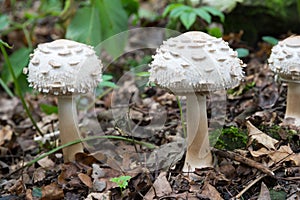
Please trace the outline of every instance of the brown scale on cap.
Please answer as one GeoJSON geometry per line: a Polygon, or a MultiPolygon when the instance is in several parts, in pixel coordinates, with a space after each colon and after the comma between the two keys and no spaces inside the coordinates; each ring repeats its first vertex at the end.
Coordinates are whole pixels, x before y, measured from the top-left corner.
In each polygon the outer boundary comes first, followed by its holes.
{"type": "Polygon", "coordinates": [[[30,63],[28,67],[28,80],[31,86],[42,92],[56,95],[76,93],[85,93],[93,90],[101,80],[101,74],[102,64],[98,59],[92,47],[81,43],[64,39],[60,39],[52,42],[51,43],[39,44],[38,47],[31,56],[30,63]],[[56,85],[53,81],[62,83],[60,87],[61,91],[52,85],[56,85]]]}

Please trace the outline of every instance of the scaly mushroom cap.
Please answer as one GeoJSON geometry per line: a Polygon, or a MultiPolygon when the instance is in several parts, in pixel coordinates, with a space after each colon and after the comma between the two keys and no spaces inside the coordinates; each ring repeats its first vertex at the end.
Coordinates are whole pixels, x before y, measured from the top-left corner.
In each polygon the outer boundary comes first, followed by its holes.
{"type": "Polygon", "coordinates": [[[292,36],[280,42],[272,48],[272,51],[269,59],[268,60],[269,65],[272,71],[273,71],[278,74],[281,78],[282,79],[289,82],[299,82],[300,80],[300,60],[299,62],[300,56],[300,36],[292,36]]]}
{"type": "Polygon", "coordinates": [[[157,50],[150,65],[150,76],[149,81],[157,84],[162,87],[167,88],[176,93],[199,92],[206,92],[230,88],[236,86],[244,76],[242,69],[243,63],[237,56],[237,52],[233,51],[228,45],[229,44],[220,38],[216,38],[205,33],[196,31],[191,31],[169,39],[162,44],[157,50]]]}
{"type": "Polygon", "coordinates": [[[93,47],[73,41],[64,39],[60,39],[49,43],[39,44],[32,54],[28,68],[28,81],[32,87],[40,92],[49,94],[58,95],[62,94],[67,95],[91,92],[98,84],[101,80],[101,74],[102,66],[101,62],[96,55],[93,47]]]}

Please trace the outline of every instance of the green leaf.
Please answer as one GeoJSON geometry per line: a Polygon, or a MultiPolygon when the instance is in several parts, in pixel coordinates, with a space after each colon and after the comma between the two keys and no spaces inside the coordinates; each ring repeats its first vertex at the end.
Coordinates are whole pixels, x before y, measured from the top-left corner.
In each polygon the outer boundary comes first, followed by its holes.
{"type": "Polygon", "coordinates": [[[183,5],[178,7],[177,7],[172,10],[169,15],[171,19],[172,18],[177,18],[182,14],[185,12],[189,11],[192,12],[191,10],[193,9],[187,6],[183,5]]]}
{"type": "MultiPolygon", "coordinates": [[[[9,56],[14,72],[17,78],[22,74],[22,72],[23,68],[27,66],[29,61],[29,56],[33,49],[24,47],[17,50],[9,56]]],[[[6,84],[12,81],[12,77],[9,71],[7,64],[5,62],[4,67],[2,73],[2,78],[3,80],[6,84]]]]}
{"type": "Polygon", "coordinates": [[[116,57],[123,53],[126,44],[128,39],[128,35],[123,33],[119,35],[116,35],[120,33],[128,30],[128,18],[127,14],[122,5],[120,0],[113,0],[115,1],[107,0],[96,0],[94,4],[98,11],[99,17],[100,22],[102,27],[101,31],[103,40],[110,38],[110,39],[105,41],[106,43],[104,47],[109,54],[116,57]]]}
{"type": "Polygon", "coordinates": [[[125,10],[126,11],[128,16],[132,15],[133,14],[137,14],[139,9],[139,2],[136,0],[121,0],[122,5],[125,10]]]}
{"type": "Polygon", "coordinates": [[[200,8],[202,8],[202,9],[208,12],[212,15],[217,16],[220,18],[221,22],[224,22],[225,18],[225,16],[222,12],[217,9],[213,7],[208,6],[204,6],[200,8]]]}
{"type": "Polygon", "coordinates": [[[274,46],[278,44],[278,40],[275,38],[271,36],[264,36],[263,35],[262,40],[274,46]]]}
{"type": "Polygon", "coordinates": [[[10,21],[8,16],[4,14],[2,14],[4,15],[0,14],[0,31],[6,29],[9,25],[10,21]]]}
{"type": "Polygon", "coordinates": [[[249,50],[244,48],[238,48],[234,50],[238,52],[238,56],[239,58],[246,57],[249,55],[249,50]]]}
{"type": "Polygon", "coordinates": [[[209,25],[211,22],[211,16],[206,10],[202,9],[202,7],[200,8],[196,8],[193,10],[195,14],[196,13],[200,18],[204,19],[209,25]]]}
{"type": "Polygon", "coordinates": [[[187,30],[189,30],[191,26],[195,23],[196,19],[196,14],[192,12],[184,12],[184,13],[180,15],[180,19],[183,24],[187,30]]]}
{"type": "Polygon", "coordinates": [[[113,79],[113,76],[109,74],[103,74],[101,78],[102,78],[102,81],[108,81],[113,79]]]}
{"type": "Polygon", "coordinates": [[[122,176],[118,177],[112,178],[109,180],[117,184],[121,189],[125,189],[128,185],[128,182],[131,178],[131,176],[122,176]]]}
{"type": "Polygon", "coordinates": [[[107,87],[114,88],[118,88],[118,86],[114,83],[110,81],[103,81],[99,83],[99,87],[107,87]]]}
{"type": "Polygon", "coordinates": [[[50,14],[54,16],[59,16],[62,11],[63,7],[62,2],[61,0],[42,0],[40,5],[39,10],[40,12],[46,14],[50,14]]]}
{"type": "Polygon", "coordinates": [[[163,15],[162,13],[162,17],[166,17],[167,15],[168,14],[173,10],[178,7],[184,6],[182,5],[184,4],[174,3],[176,4],[171,4],[167,6],[164,10],[163,15]]]}
{"type": "Polygon", "coordinates": [[[101,25],[98,10],[94,7],[85,7],[78,9],[74,17],[71,22],[67,28],[66,34],[66,38],[78,41],[83,43],[92,45],[94,46],[98,44],[102,40],[101,25]]]}
{"type": "Polygon", "coordinates": [[[222,37],[222,32],[220,28],[218,27],[211,27],[213,28],[208,28],[207,30],[209,35],[211,35],[215,37],[220,38],[222,37]]]}
{"type": "Polygon", "coordinates": [[[14,97],[14,95],[7,85],[5,84],[1,78],[0,79],[0,84],[5,91],[10,97],[14,97]]]}
{"type": "Polygon", "coordinates": [[[150,76],[150,72],[139,72],[135,74],[136,76],[143,77],[149,77],[150,76]]]}
{"type": "Polygon", "coordinates": [[[40,104],[40,108],[45,114],[49,115],[54,113],[57,114],[58,112],[58,107],[56,106],[45,104],[40,104]]]}

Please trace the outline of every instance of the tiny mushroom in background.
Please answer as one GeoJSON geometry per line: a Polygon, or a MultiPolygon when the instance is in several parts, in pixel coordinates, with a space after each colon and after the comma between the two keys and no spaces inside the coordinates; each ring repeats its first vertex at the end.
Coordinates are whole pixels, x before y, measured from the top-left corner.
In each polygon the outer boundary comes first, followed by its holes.
{"type": "Polygon", "coordinates": [[[292,36],[280,42],[272,48],[272,50],[269,60],[268,58],[268,63],[272,71],[278,74],[279,77],[288,84],[287,101],[286,107],[285,118],[287,122],[295,125],[300,127],[300,107],[299,103],[300,97],[300,36],[292,36]]]}
{"type": "MultiPolygon", "coordinates": [[[[102,70],[102,66],[101,62],[96,55],[93,47],[73,41],[64,39],[60,39],[49,43],[39,44],[30,58],[30,62],[27,70],[28,76],[28,81],[31,87],[42,93],[57,96],[58,100],[60,139],[62,144],[65,144],[72,141],[80,139],[80,134],[78,126],[75,98],[77,95],[92,92],[101,80],[102,70]]],[[[75,160],[75,154],[78,152],[83,152],[83,147],[81,143],[78,143],[63,149],[64,162],[70,162],[75,160]]]]}
{"type": "Polygon", "coordinates": [[[187,150],[183,172],[193,171],[197,168],[210,167],[213,161],[209,143],[207,115],[206,108],[206,97],[211,91],[222,90],[237,86],[244,76],[242,70],[243,62],[237,57],[237,53],[230,48],[227,43],[220,38],[216,38],[205,33],[196,31],[191,31],[169,39],[162,44],[157,50],[150,65],[150,76],[149,81],[154,83],[163,88],[166,88],[178,95],[186,96],[187,112],[187,150]]]}

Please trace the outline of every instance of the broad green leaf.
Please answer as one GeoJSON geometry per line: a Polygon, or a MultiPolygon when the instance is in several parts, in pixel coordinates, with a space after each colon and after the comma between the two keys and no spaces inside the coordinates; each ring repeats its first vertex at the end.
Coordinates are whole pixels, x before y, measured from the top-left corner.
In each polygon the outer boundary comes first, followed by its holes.
{"type": "Polygon", "coordinates": [[[117,88],[118,87],[114,82],[108,81],[103,81],[99,83],[99,87],[104,87],[117,88]]]}
{"type": "Polygon", "coordinates": [[[39,8],[40,12],[46,14],[50,14],[54,16],[58,16],[62,11],[63,7],[62,2],[61,0],[41,0],[41,3],[39,8]]]}
{"type": "Polygon", "coordinates": [[[163,15],[162,13],[162,17],[166,17],[167,15],[168,14],[174,9],[178,7],[184,6],[182,5],[184,4],[174,3],[176,4],[171,4],[167,6],[164,10],[163,15]]]}
{"type": "Polygon", "coordinates": [[[8,16],[3,14],[4,15],[0,14],[0,31],[6,29],[9,25],[9,21],[10,23],[9,18],[8,16]]]}
{"type": "Polygon", "coordinates": [[[113,0],[115,1],[107,0],[99,0],[95,1],[95,8],[97,8],[99,16],[99,21],[102,27],[101,32],[104,40],[110,38],[109,40],[106,40],[105,48],[108,53],[114,57],[118,56],[123,52],[128,39],[128,35],[123,33],[124,34],[116,35],[118,34],[127,30],[128,30],[128,18],[127,14],[122,5],[120,0],[113,0]],[[109,38],[113,36],[116,37],[109,38]]]}
{"type": "Polygon", "coordinates": [[[238,57],[240,58],[247,57],[249,54],[249,50],[244,48],[238,48],[234,50],[238,52],[238,57]]]}
{"type": "Polygon", "coordinates": [[[170,15],[169,13],[170,18],[176,18],[181,17],[179,16],[185,12],[190,11],[191,13],[192,8],[188,7],[189,6],[182,5],[182,6],[174,8],[170,13],[170,15]]]}
{"type": "Polygon", "coordinates": [[[222,12],[217,9],[213,7],[208,6],[204,6],[200,8],[202,8],[202,9],[208,12],[212,15],[217,16],[220,18],[221,22],[224,22],[225,18],[225,16],[222,12]]]}
{"type": "Polygon", "coordinates": [[[201,8],[197,8],[193,10],[197,15],[198,16],[204,20],[209,24],[211,23],[211,16],[208,12],[201,8]]]}
{"type": "Polygon", "coordinates": [[[196,14],[192,12],[184,12],[184,13],[180,15],[180,19],[183,24],[188,31],[192,25],[193,25],[196,20],[196,14]]]}
{"type": "Polygon", "coordinates": [[[58,107],[56,106],[45,104],[40,104],[40,108],[45,114],[49,115],[54,113],[57,114],[58,112],[58,107]]]}
{"type": "Polygon", "coordinates": [[[264,36],[263,35],[262,40],[274,46],[278,44],[278,40],[275,38],[271,36],[264,36]]]}
{"type": "Polygon", "coordinates": [[[66,38],[78,41],[83,43],[92,45],[94,46],[101,42],[102,36],[101,38],[102,34],[101,29],[102,29],[100,21],[99,14],[98,10],[94,7],[84,7],[79,9],[78,9],[74,17],[71,22],[67,28],[66,34],[66,38]]]}
{"type": "MultiPolygon", "coordinates": [[[[17,78],[22,74],[23,68],[27,66],[29,61],[29,56],[33,49],[24,47],[17,50],[9,56],[14,72],[17,78]]],[[[12,77],[6,64],[4,64],[4,67],[1,75],[3,80],[6,84],[11,81],[12,81],[12,77]]]]}
{"type": "Polygon", "coordinates": [[[137,14],[139,9],[139,1],[137,0],[121,0],[122,5],[125,10],[126,11],[128,16],[129,16],[133,14],[137,14]]]}

